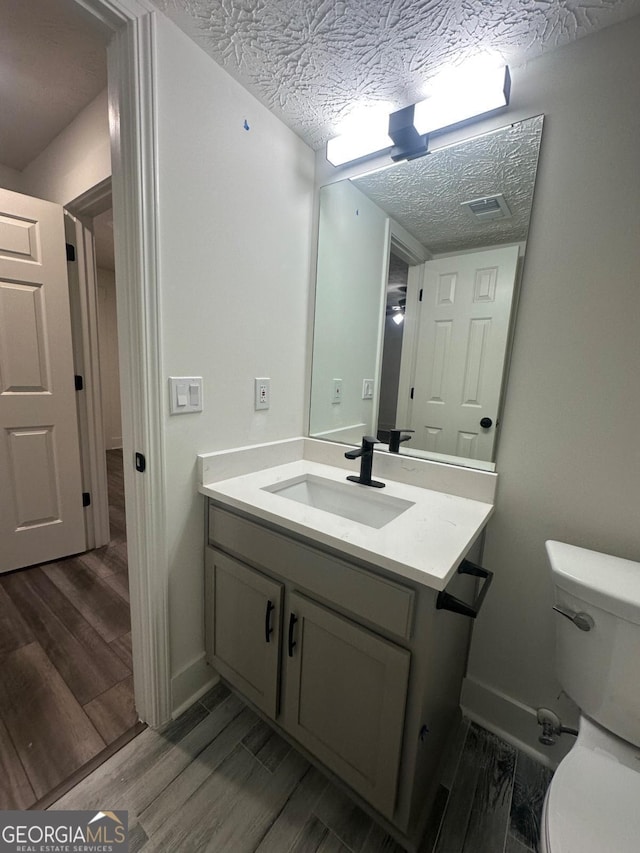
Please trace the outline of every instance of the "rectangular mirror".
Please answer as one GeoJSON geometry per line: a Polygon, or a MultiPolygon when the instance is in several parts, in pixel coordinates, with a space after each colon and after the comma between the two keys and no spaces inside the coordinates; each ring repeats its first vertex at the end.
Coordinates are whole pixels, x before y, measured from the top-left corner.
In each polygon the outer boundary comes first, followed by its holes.
{"type": "Polygon", "coordinates": [[[391,429],[404,429],[399,452],[492,471],[518,290],[530,220],[543,117],[538,116],[439,150],[416,160],[401,163],[321,188],[310,417],[310,436],[356,445],[368,433],[388,445],[391,429]]]}

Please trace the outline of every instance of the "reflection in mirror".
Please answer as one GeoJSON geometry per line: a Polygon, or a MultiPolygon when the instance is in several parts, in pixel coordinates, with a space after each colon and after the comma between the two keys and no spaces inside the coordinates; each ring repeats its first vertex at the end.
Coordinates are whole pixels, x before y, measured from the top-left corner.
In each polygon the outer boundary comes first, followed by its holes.
{"type": "Polygon", "coordinates": [[[310,424],[310,436],[358,445],[363,434],[374,434],[388,444],[392,429],[402,429],[400,453],[492,470],[517,290],[523,262],[532,203],[543,117],[534,117],[419,158],[321,188],[310,424]]]}

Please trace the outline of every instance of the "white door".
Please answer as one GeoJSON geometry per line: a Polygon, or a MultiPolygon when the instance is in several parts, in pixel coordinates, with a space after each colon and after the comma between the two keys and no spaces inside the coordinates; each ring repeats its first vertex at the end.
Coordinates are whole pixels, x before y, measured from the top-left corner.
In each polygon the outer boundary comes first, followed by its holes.
{"type": "Polygon", "coordinates": [[[82,551],[86,547],[81,480],[64,229],[62,206],[0,189],[0,572],[55,559],[82,551]]]}
{"type": "Polygon", "coordinates": [[[410,422],[415,432],[410,445],[415,448],[438,453],[489,461],[492,457],[519,250],[514,246],[477,252],[426,262],[419,322],[410,422]]]}

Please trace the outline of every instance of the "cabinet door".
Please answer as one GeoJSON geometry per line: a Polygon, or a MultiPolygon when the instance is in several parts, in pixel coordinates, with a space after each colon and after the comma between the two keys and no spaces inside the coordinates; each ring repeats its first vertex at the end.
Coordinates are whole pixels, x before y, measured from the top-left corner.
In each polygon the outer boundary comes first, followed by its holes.
{"type": "Polygon", "coordinates": [[[259,708],[275,719],[278,708],[281,613],[283,586],[268,577],[213,549],[206,548],[206,644],[208,660],[228,682],[234,686],[259,708]]]}
{"type": "Polygon", "coordinates": [[[291,593],[287,616],[287,676],[285,705],[287,730],[302,744],[385,816],[393,816],[402,741],[405,706],[410,660],[409,652],[300,595],[291,593]]]}

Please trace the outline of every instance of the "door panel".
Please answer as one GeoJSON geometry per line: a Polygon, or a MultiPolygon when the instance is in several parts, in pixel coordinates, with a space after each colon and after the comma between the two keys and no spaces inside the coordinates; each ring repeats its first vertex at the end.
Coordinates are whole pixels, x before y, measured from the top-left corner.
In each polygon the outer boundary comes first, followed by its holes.
{"type": "Polygon", "coordinates": [[[0,214],[0,254],[4,257],[9,257],[20,260],[39,262],[38,249],[38,221],[27,218],[17,217],[10,214],[0,214]]]}
{"type": "Polygon", "coordinates": [[[490,461],[492,457],[518,258],[518,247],[508,247],[465,254],[426,262],[423,292],[418,327],[413,400],[410,406],[410,423],[415,432],[411,446],[432,452],[490,461]],[[481,428],[480,419],[491,418],[491,427],[481,428]]]}
{"type": "Polygon", "coordinates": [[[12,430],[7,431],[10,465],[9,482],[13,490],[13,497],[16,510],[17,529],[23,530],[31,526],[60,522],[60,507],[56,488],[57,470],[55,459],[53,432],[52,428],[12,430]]]}
{"type": "Polygon", "coordinates": [[[0,316],[3,320],[3,334],[0,343],[0,392],[42,393],[49,392],[47,351],[45,337],[43,310],[42,287],[37,284],[19,284],[0,280],[0,316]]]}
{"type": "Polygon", "coordinates": [[[209,660],[223,676],[257,706],[274,719],[278,710],[280,631],[283,588],[281,584],[229,557],[208,547],[206,558],[207,588],[207,651],[209,660]]]}
{"type": "Polygon", "coordinates": [[[293,736],[384,815],[391,817],[394,812],[410,660],[410,652],[293,592],[290,597],[290,611],[297,619],[292,636],[295,643],[288,658],[285,718],[285,727],[293,736]]]}
{"type": "Polygon", "coordinates": [[[69,308],[66,259],[62,208],[54,204],[0,189],[0,483],[0,572],[73,554],[85,550],[85,536],[69,308]]]}

